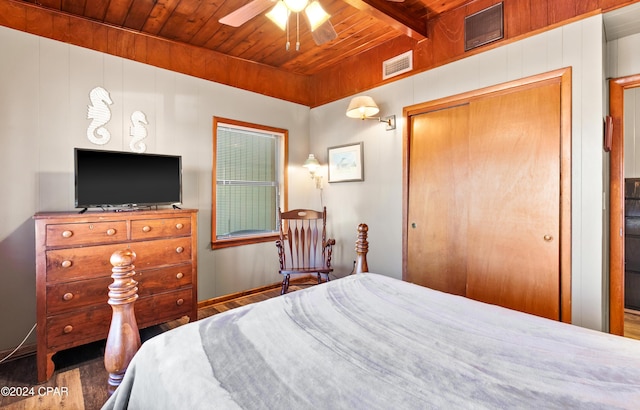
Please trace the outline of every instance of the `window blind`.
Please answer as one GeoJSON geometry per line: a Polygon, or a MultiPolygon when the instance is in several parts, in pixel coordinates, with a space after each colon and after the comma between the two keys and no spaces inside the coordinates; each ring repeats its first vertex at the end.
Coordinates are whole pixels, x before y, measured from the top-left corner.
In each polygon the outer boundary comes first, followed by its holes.
{"type": "Polygon", "coordinates": [[[217,130],[216,183],[216,238],[221,239],[254,234],[275,232],[279,197],[280,177],[279,165],[280,161],[280,147],[282,135],[227,126],[218,125],[217,130]]]}

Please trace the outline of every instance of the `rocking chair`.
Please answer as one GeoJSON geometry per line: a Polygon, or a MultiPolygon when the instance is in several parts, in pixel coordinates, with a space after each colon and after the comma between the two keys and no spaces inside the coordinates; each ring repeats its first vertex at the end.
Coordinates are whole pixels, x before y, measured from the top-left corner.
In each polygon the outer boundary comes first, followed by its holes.
{"type": "Polygon", "coordinates": [[[326,275],[326,280],[329,281],[329,274],[333,271],[331,264],[332,246],[336,244],[334,239],[326,239],[326,207],[321,211],[299,209],[283,212],[279,208],[280,239],[276,241],[280,266],[279,272],[283,277],[281,294],[285,294],[289,288],[290,274],[317,274],[318,284],[322,283],[321,277],[326,275]]]}

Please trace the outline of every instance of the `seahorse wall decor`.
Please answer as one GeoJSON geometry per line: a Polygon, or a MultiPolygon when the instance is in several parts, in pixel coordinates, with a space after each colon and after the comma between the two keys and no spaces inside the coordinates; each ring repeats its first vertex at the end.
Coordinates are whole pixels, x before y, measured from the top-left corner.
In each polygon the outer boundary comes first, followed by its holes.
{"type": "Polygon", "coordinates": [[[144,113],[140,111],[136,111],[131,114],[131,121],[130,134],[132,138],[129,145],[132,152],[142,153],[146,151],[146,144],[141,141],[147,137],[147,131],[143,124],[149,124],[144,113]]]}
{"type": "MultiPolygon", "coordinates": [[[[96,87],[90,91],[89,95],[91,103],[88,108],[87,118],[92,121],[87,130],[87,136],[90,142],[99,145],[105,145],[110,141],[111,135],[105,125],[111,120],[111,112],[109,106],[113,104],[108,91],[101,87],[96,87]]],[[[132,138],[129,145],[132,152],[142,153],[146,151],[147,145],[141,141],[147,137],[147,130],[145,126],[149,124],[145,114],[141,111],[134,111],[131,115],[131,120],[130,135],[132,138]]]]}
{"type": "Polygon", "coordinates": [[[103,87],[95,87],[89,93],[91,104],[88,108],[87,118],[92,120],[92,121],[87,130],[87,136],[90,142],[99,145],[103,145],[109,142],[111,136],[109,131],[104,126],[111,118],[111,112],[108,105],[113,104],[108,92],[103,87]]]}

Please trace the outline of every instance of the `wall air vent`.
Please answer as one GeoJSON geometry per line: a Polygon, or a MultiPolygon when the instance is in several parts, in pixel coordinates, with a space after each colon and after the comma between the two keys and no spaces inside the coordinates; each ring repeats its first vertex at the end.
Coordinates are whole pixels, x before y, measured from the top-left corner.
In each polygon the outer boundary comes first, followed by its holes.
{"type": "Polygon", "coordinates": [[[465,52],[499,39],[503,38],[503,3],[498,3],[494,5],[469,16],[465,17],[465,52]]]}
{"type": "Polygon", "coordinates": [[[383,72],[383,80],[387,79],[412,70],[413,66],[412,61],[412,49],[411,51],[406,52],[383,62],[382,66],[383,72]]]}

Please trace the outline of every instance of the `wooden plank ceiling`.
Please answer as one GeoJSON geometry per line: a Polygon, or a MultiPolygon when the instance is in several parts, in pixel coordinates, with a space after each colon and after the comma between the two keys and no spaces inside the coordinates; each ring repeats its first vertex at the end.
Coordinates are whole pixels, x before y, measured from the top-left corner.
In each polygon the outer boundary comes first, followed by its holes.
{"type": "Polygon", "coordinates": [[[300,49],[296,51],[296,19],[291,17],[290,50],[285,49],[287,35],[264,15],[278,0],[0,0],[0,25],[235,87],[313,107],[362,92],[385,83],[448,63],[475,53],[589,16],[640,2],[634,0],[318,0],[331,17],[329,21],[336,33],[336,37],[317,46],[304,18],[300,19],[299,31],[300,49]],[[504,8],[504,38],[470,51],[464,48],[464,22],[466,17],[502,1],[504,8]],[[413,70],[392,79],[382,79],[382,62],[407,51],[413,51],[413,70]],[[259,12],[238,27],[222,24],[218,20],[248,4],[258,5],[259,12]]]}
{"type": "Polygon", "coordinates": [[[321,45],[316,45],[304,18],[300,16],[299,27],[300,49],[296,52],[296,18],[292,16],[289,37],[292,45],[288,51],[285,47],[287,35],[262,13],[236,28],[219,23],[219,19],[253,0],[25,0],[34,6],[172,41],[206,49],[301,75],[311,75],[337,64],[345,59],[402,36],[408,36],[418,41],[427,37],[427,22],[441,13],[460,7],[472,0],[320,0],[321,5],[331,16],[330,21],[338,35],[335,39],[321,45]]]}

